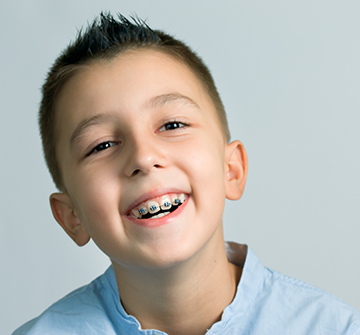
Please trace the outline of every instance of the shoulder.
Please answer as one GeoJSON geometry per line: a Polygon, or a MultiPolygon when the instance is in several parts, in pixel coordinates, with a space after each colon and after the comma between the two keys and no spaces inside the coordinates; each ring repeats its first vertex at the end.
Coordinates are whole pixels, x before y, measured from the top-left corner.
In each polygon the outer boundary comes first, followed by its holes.
{"type": "Polygon", "coordinates": [[[276,271],[274,271],[264,267],[264,289],[262,293],[264,297],[273,295],[285,302],[291,302],[291,304],[298,303],[305,301],[309,304],[313,303],[319,305],[325,304],[335,306],[341,309],[348,310],[355,313],[360,318],[360,314],[354,309],[339,299],[321,289],[308,284],[300,280],[295,279],[276,271]]]}
{"type": "Polygon", "coordinates": [[[271,308],[272,312],[272,316],[276,319],[282,319],[283,324],[292,327],[297,327],[301,324],[305,334],[360,334],[360,313],[342,301],[330,294],[320,289],[299,280],[294,279],[281,273],[264,268],[264,275],[263,288],[260,292],[256,300],[257,309],[260,311],[264,308],[271,308]]]}
{"type": "Polygon", "coordinates": [[[227,331],[221,334],[240,332],[246,334],[287,334],[298,335],[302,334],[313,335],[360,335],[360,313],[345,303],[326,292],[313,286],[264,267],[250,248],[245,249],[243,246],[232,243],[227,245],[231,250],[231,260],[237,264],[244,264],[242,274],[234,300],[225,310],[223,315],[227,322],[225,327],[227,331]],[[244,263],[245,254],[246,258],[244,263]]]}
{"type": "Polygon", "coordinates": [[[14,332],[13,335],[53,334],[55,335],[62,334],[115,334],[112,330],[112,325],[108,311],[108,306],[112,304],[113,295],[104,279],[105,274],[97,278],[91,283],[72,292],[52,305],[39,316],[23,325],[14,332]],[[102,332],[97,331],[99,326],[102,332]]]}

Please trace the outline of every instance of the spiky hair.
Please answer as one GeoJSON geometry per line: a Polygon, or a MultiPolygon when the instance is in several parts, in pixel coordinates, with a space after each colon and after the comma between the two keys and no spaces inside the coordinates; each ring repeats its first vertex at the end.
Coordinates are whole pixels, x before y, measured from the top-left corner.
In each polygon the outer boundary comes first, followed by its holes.
{"type": "Polygon", "coordinates": [[[55,113],[55,100],[62,86],[85,65],[89,65],[93,61],[101,59],[111,59],[127,50],[136,49],[151,49],[160,51],[169,55],[185,64],[198,78],[211,98],[216,109],[225,139],[229,142],[230,136],[225,111],[221,100],[210,72],[199,56],[189,48],[186,44],[159,30],[153,30],[142,20],[136,17],[132,17],[132,22],[119,13],[117,20],[110,13],[102,13],[85,29],[80,29],[74,42],[71,42],[56,60],[48,73],[46,80],[42,88],[42,99],[39,112],[39,123],[45,159],[51,175],[55,184],[59,190],[63,191],[64,187],[61,172],[56,153],[56,143],[59,135],[56,130],[55,113]]]}
{"type": "Polygon", "coordinates": [[[150,28],[144,21],[136,17],[132,17],[133,23],[119,13],[116,21],[111,14],[100,13],[100,19],[95,19],[93,23],[87,27],[85,31],[80,30],[74,43],[70,44],[68,48],[63,52],[62,57],[59,57],[58,61],[65,65],[76,64],[83,63],[98,56],[102,58],[116,56],[120,47],[122,51],[127,47],[134,46],[138,47],[142,46],[156,44],[161,41],[157,33],[150,28]]]}

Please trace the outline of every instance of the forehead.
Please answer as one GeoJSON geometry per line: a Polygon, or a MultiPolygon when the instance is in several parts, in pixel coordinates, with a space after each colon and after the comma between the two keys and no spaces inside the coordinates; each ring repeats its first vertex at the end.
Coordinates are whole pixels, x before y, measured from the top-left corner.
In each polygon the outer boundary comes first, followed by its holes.
{"type": "Polygon", "coordinates": [[[136,114],[146,107],[154,98],[164,95],[178,94],[190,99],[207,111],[208,117],[212,118],[218,122],[215,109],[211,99],[200,81],[188,67],[171,56],[159,51],[143,49],[126,52],[111,60],[100,60],[86,65],[65,83],[55,102],[57,140],[69,139],[77,126],[84,120],[98,114],[127,110],[133,112],[128,114],[130,122],[137,122],[136,114]]]}

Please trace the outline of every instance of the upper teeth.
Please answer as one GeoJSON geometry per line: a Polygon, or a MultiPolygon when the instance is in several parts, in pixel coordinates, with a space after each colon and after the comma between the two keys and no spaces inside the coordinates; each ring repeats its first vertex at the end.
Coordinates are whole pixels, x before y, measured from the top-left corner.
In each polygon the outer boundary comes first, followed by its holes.
{"type": "Polygon", "coordinates": [[[161,202],[161,209],[165,210],[171,208],[172,206],[171,202],[169,198],[170,197],[164,197],[161,202]]]}
{"type": "Polygon", "coordinates": [[[160,207],[158,203],[157,202],[152,200],[148,202],[147,207],[149,211],[150,214],[156,213],[156,212],[160,211],[160,207]]]}
{"type": "Polygon", "coordinates": [[[141,218],[141,216],[146,214],[148,213],[152,214],[156,213],[160,211],[160,209],[165,210],[169,209],[173,206],[176,206],[182,203],[186,200],[186,195],[182,193],[178,195],[175,194],[171,196],[165,195],[167,196],[163,196],[160,200],[160,205],[157,200],[151,200],[141,204],[131,210],[132,215],[137,218],[141,218]]]}

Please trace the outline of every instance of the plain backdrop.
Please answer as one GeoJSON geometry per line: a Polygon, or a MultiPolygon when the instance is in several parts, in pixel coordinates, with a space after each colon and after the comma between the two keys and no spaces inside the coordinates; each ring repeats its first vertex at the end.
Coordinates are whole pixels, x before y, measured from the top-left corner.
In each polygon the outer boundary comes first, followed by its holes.
{"type": "Polygon", "coordinates": [[[51,304],[72,290],[91,281],[108,267],[110,261],[92,243],[82,248],[77,247],[52,218],[47,197],[56,190],[43,161],[37,125],[37,114],[40,97],[40,89],[50,65],[79,29],[103,10],[126,15],[137,14],[153,28],[162,29],[185,41],[200,54],[212,72],[227,111],[233,139],[240,139],[247,149],[249,160],[249,174],[244,196],[240,201],[227,203],[224,218],[226,239],[248,244],[266,266],[320,287],[360,310],[360,205],[360,19],[360,1],[332,0],[263,1],[125,0],[80,1],[15,0],[1,2],[0,103],[0,270],[0,334],[8,334],[23,323],[36,316],[51,304]]]}

